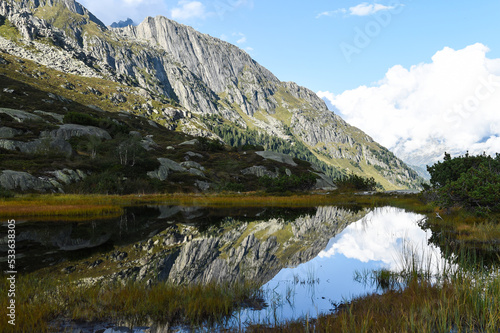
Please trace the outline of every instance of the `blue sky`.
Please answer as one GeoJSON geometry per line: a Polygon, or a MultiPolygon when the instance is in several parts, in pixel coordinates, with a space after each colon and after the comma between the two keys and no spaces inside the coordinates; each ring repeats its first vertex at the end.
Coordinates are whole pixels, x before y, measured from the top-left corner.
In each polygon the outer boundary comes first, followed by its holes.
{"type": "Polygon", "coordinates": [[[329,107],[353,125],[359,127],[400,157],[431,152],[437,159],[445,150],[456,155],[468,150],[474,153],[500,153],[500,37],[500,0],[465,1],[395,0],[317,0],[309,1],[287,0],[79,0],[107,24],[130,17],[138,23],[148,16],[163,15],[215,37],[223,39],[244,49],[256,60],[283,81],[293,81],[314,91],[328,103],[329,107]]]}
{"type": "Polygon", "coordinates": [[[267,1],[251,0],[201,0],[197,1],[145,0],[80,0],[83,4],[107,24],[129,17],[138,23],[148,16],[162,15],[191,26],[204,33],[224,39],[245,49],[260,63],[274,73],[282,81],[294,81],[315,91],[326,90],[336,93],[380,80],[389,68],[397,64],[407,67],[423,62],[428,62],[435,53],[447,46],[457,50],[478,42],[490,47],[489,57],[500,57],[500,24],[498,18],[500,11],[500,1],[486,0],[478,2],[460,1],[432,1],[422,0],[380,1],[376,2],[316,0],[312,1],[282,0],[267,1]],[[353,53],[348,62],[342,50],[342,44],[355,46],[355,36],[372,28],[368,46],[358,47],[359,53],[353,53]],[[382,25],[375,18],[381,14],[390,22],[382,25]],[[360,11],[361,5],[379,11],[373,14],[368,10],[360,11]],[[358,12],[349,10],[358,6],[358,12]],[[392,9],[382,9],[382,7],[396,7],[392,9]]]}

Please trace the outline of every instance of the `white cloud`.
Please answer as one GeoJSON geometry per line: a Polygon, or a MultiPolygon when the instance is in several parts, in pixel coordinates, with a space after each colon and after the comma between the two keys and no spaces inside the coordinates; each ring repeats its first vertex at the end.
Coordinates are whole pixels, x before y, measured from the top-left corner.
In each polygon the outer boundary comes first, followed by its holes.
{"type": "Polygon", "coordinates": [[[356,6],[350,7],[349,10],[350,15],[357,16],[365,16],[372,15],[380,11],[386,10],[390,10],[396,8],[393,6],[385,6],[381,4],[370,4],[365,2],[360,4],[356,6]]]}
{"type": "Polygon", "coordinates": [[[332,11],[326,11],[321,13],[316,16],[317,19],[322,17],[325,16],[333,16],[337,14],[345,14],[347,13],[347,9],[343,8],[340,9],[332,11]]]}
{"type": "Polygon", "coordinates": [[[204,18],[208,15],[207,14],[205,7],[202,2],[196,1],[182,0],[178,2],[177,7],[171,10],[171,15],[172,19],[177,20],[184,20],[204,18]]]}
{"type": "Polygon", "coordinates": [[[381,11],[394,10],[403,5],[398,2],[394,5],[388,6],[380,4],[372,4],[365,2],[358,5],[351,7],[347,9],[345,8],[341,8],[336,10],[330,11],[326,11],[321,13],[316,16],[317,19],[326,16],[334,16],[338,14],[347,14],[351,16],[369,16],[381,11]]]}
{"type": "Polygon", "coordinates": [[[445,48],[434,55],[431,63],[422,63],[407,69],[397,65],[389,69],[383,79],[372,86],[362,86],[337,95],[327,92],[319,92],[318,95],[330,102],[349,123],[364,130],[377,141],[391,150],[408,162],[415,164],[412,160],[420,156],[434,159],[425,162],[433,163],[440,158],[445,150],[453,154],[463,154],[467,150],[475,154],[485,152],[489,154],[500,152],[500,59],[488,59],[485,54],[490,50],[484,45],[478,43],[459,50],[445,48]]]}
{"type": "Polygon", "coordinates": [[[240,32],[241,33],[233,33],[232,35],[240,38],[236,41],[237,44],[241,44],[246,43],[247,40],[245,34],[244,34],[240,32]]]}
{"type": "Polygon", "coordinates": [[[413,213],[408,213],[400,209],[390,207],[376,208],[361,220],[351,224],[347,227],[335,238],[335,242],[329,245],[329,247],[318,254],[319,258],[327,258],[339,253],[348,258],[356,259],[362,262],[377,261],[383,262],[392,270],[396,271],[402,268],[401,257],[405,250],[415,250],[415,254],[425,263],[432,261],[431,267],[436,270],[442,262],[441,253],[437,247],[427,245],[432,232],[423,230],[417,223],[424,216],[413,213]]]}

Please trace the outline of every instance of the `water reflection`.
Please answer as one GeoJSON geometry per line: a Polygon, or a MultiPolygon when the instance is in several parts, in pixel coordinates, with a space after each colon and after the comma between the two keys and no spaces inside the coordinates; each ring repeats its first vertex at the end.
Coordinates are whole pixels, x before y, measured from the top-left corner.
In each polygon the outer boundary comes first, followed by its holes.
{"type": "MultiPolygon", "coordinates": [[[[168,281],[179,283],[231,282],[251,280],[261,284],[267,306],[257,310],[247,309],[235,314],[231,327],[254,323],[272,324],[307,316],[311,318],[329,311],[338,303],[359,295],[377,291],[375,286],[354,281],[354,273],[383,268],[398,271],[406,258],[404,250],[419,255],[418,260],[426,264],[431,271],[438,271],[443,260],[439,249],[427,243],[432,233],[419,227],[424,216],[389,207],[370,210],[345,207],[288,208],[220,208],[168,206],[131,207],[119,219],[65,223],[59,222],[28,222],[20,224],[16,230],[20,267],[27,271],[54,264],[71,265],[71,272],[76,272],[81,277],[92,276],[97,269],[104,279],[141,282],[168,281]],[[114,267],[115,271],[107,273],[102,266],[114,267]]],[[[6,243],[6,239],[0,239],[0,250],[6,243]]]]}
{"type": "Polygon", "coordinates": [[[427,243],[432,234],[429,230],[423,230],[418,224],[425,216],[390,207],[375,209],[360,220],[347,226],[341,233],[331,239],[326,247],[313,259],[296,267],[283,269],[270,281],[262,287],[269,307],[258,311],[246,310],[237,316],[244,322],[271,324],[304,317],[315,318],[318,314],[330,312],[339,303],[367,293],[378,292],[375,285],[359,283],[354,280],[355,272],[365,272],[383,268],[399,272],[408,254],[404,252],[409,250],[415,259],[435,272],[444,264],[440,249],[427,243]]]}

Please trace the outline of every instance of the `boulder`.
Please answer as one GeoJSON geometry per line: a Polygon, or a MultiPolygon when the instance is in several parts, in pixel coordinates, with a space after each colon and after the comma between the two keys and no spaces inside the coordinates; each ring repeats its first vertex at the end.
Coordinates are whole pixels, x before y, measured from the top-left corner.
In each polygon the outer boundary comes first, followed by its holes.
{"type": "Polygon", "coordinates": [[[9,190],[16,190],[27,191],[34,190],[40,192],[54,191],[56,188],[49,180],[35,177],[27,172],[8,170],[3,170],[0,175],[0,185],[5,188],[9,190]]]}
{"type": "Polygon", "coordinates": [[[273,160],[277,162],[284,163],[293,166],[297,166],[297,165],[293,160],[291,156],[275,152],[269,151],[259,151],[254,153],[264,158],[265,159],[273,160]]]}
{"type": "Polygon", "coordinates": [[[186,171],[186,168],[185,168],[178,163],[174,161],[167,158],[158,158],[158,160],[161,164],[161,165],[166,167],[167,168],[172,171],[177,171],[179,172],[186,171]]]}
{"type": "Polygon", "coordinates": [[[23,131],[14,129],[9,127],[0,127],[0,138],[2,138],[7,139],[12,138],[23,133],[23,131]]]}
{"type": "Polygon", "coordinates": [[[201,170],[205,170],[205,168],[198,163],[193,161],[187,161],[180,163],[181,166],[187,168],[193,168],[201,170]]]}
{"type": "Polygon", "coordinates": [[[149,177],[158,179],[162,181],[166,180],[170,172],[180,172],[187,171],[187,169],[182,166],[178,163],[174,161],[167,158],[158,158],[159,163],[160,161],[161,166],[156,170],[148,172],[147,174],[149,177]]]}
{"type": "Polygon", "coordinates": [[[11,117],[18,122],[21,123],[28,120],[30,121],[43,122],[44,120],[40,116],[32,114],[28,112],[6,108],[0,108],[0,112],[1,114],[5,114],[11,117]]]}
{"type": "Polygon", "coordinates": [[[209,182],[201,181],[196,181],[195,184],[201,191],[208,191],[210,189],[211,185],[209,182]]]}
{"type": "Polygon", "coordinates": [[[50,135],[51,137],[66,140],[70,139],[71,137],[88,135],[89,136],[96,136],[102,139],[109,140],[111,139],[111,135],[105,130],[97,127],[92,126],[88,126],[73,124],[62,124],[57,130],[53,130],[48,133],[44,131],[43,135],[50,135]]]}
{"type": "Polygon", "coordinates": [[[256,176],[259,177],[268,176],[272,178],[277,178],[278,176],[278,172],[273,172],[269,171],[266,167],[262,166],[253,166],[242,170],[241,173],[245,175],[251,174],[256,176]]]}
{"type": "Polygon", "coordinates": [[[13,140],[0,139],[0,147],[8,150],[19,151],[23,153],[30,154],[42,154],[46,153],[53,152],[61,153],[67,156],[71,155],[73,151],[71,145],[66,141],[62,139],[58,138],[54,138],[46,137],[47,138],[37,139],[33,141],[26,142],[13,140]]]}
{"type": "Polygon", "coordinates": [[[193,168],[192,168],[188,170],[189,173],[197,176],[204,177],[205,177],[205,175],[201,170],[193,168]]]}
{"type": "Polygon", "coordinates": [[[320,177],[316,180],[315,189],[317,189],[329,191],[335,190],[338,188],[337,187],[331,178],[322,173],[313,173],[320,177]]]}
{"type": "MultiPolygon", "coordinates": [[[[203,154],[202,156],[201,154],[189,151],[187,152],[186,153],[187,156],[192,158],[193,157],[199,158],[203,158],[203,154]]],[[[168,150],[168,147],[167,148],[168,150]]]]}
{"type": "Polygon", "coordinates": [[[63,121],[64,117],[63,115],[51,112],[47,112],[39,110],[35,110],[34,113],[41,115],[50,116],[56,120],[60,123],[64,122],[63,121]]]}
{"type": "Polygon", "coordinates": [[[194,145],[199,141],[196,139],[191,139],[193,140],[186,141],[179,144],[180,145],[194,145]]]}
{"type": "Polygon", "coordinates": [[[66,167],[66,169],[49,172],[49,174],[53,175],[57,180],[58,181],[65,184],[68,184],[79,181],[85,178],[85,174],[80,170],[74,171],[76,170],[67,169],[66,167]]]}

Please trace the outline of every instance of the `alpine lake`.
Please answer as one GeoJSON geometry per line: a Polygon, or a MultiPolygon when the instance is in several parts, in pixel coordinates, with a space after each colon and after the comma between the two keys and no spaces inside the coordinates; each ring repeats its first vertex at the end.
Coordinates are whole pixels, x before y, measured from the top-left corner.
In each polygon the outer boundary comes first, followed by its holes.
{"type": "MultiPolygon", "coordinates": [[[[195,324],[184,321],[156,323],[153,319],[138,318],[131,320],[112,319],[100,320],[93,316],[85,321],[85,315],[75,318],[53,318],[45,329],[49,331],[74,332],[139,332],[244,331],[249,327],[271,327],[297,319],[312,320],[323,314],[334,313],[357,297],[369,294],[381,294],[393,286],[385,284],[374,272],[401,272],[411,259],[411,265],[420,265],[432,274],[454,269],[455,264],[435,240],[437,235],[425,226],[432,213],[426,215],[388,205],[373,206],[356,204],[342,205],[323,204],[300,207],[272,206],[199,206],[156,203],[125,207],[122,215],[111,218],[77,219],[54,219],[16,218],[16,259],[19,277],[26,276],[31,280],[50,278],[58,283],[81,286],[100,286],[98,290],[112,286],[142,285],[145,289],[164,283],[174,286],[204,285],[211,284],[224,286],[252,284],[251,298],[236,303],[229,314],[216,319],[201,320],[195,324]]],[[[150,301],[149,297],[138,294],[130,306],[135,307],[150,301]]],[[[2,265],[7,261],[6,238],[2,240],[2,265]]],[[[2,223],[2,235],[6,235],[7,223],[2,223]]]]}

